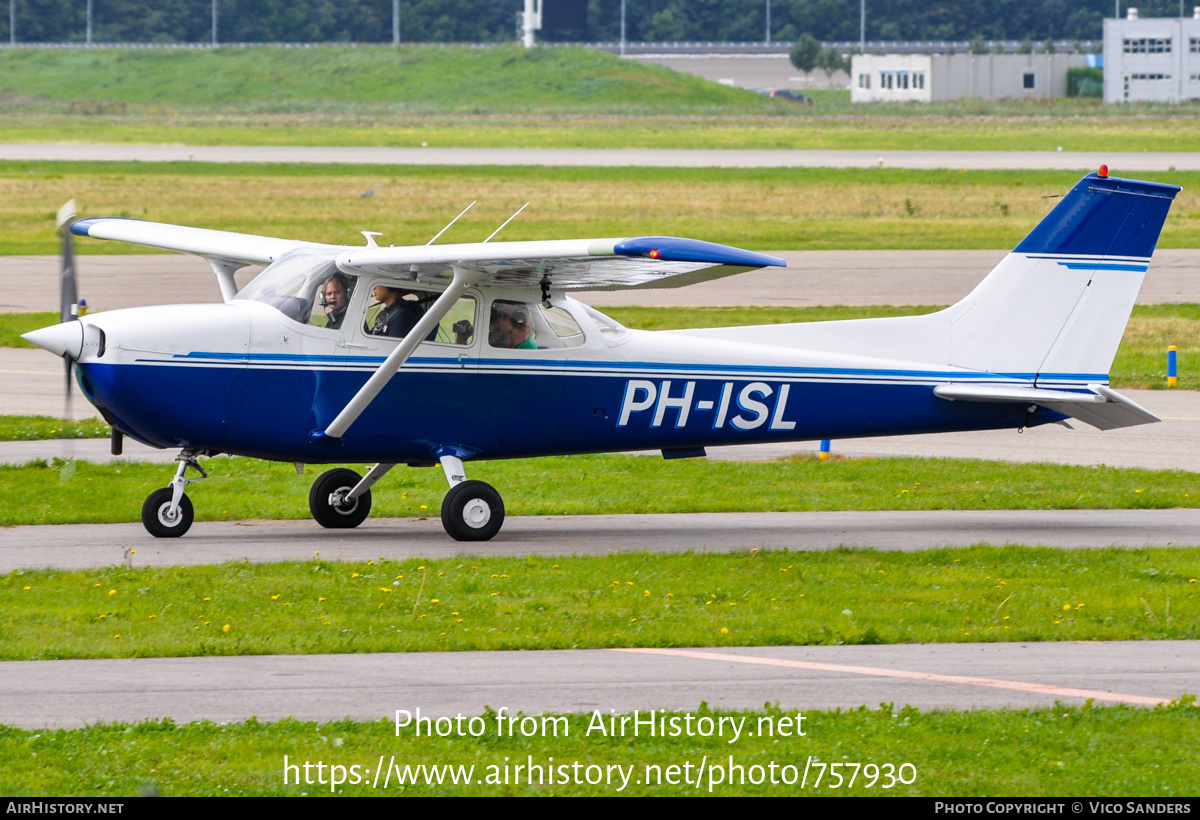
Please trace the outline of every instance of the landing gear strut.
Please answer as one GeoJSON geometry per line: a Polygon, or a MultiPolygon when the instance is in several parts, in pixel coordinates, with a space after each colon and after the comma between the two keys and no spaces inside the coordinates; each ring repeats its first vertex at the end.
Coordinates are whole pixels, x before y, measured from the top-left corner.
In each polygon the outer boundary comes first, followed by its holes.
{"type": "Polygon", "coordinates": [[[442,502],[441,516],[444,529],[454,539],[460,541],[488,541],[499,532],[503,524],[505,513],[502,497],[494,488],[485,482],[465,479],[462,461],[453,455],[443,455],[440,460],[451,487],[442,502]]]}
{"type": "Polygon", "coordinates": [[[152,536],[160,538],[183,536],[189,529],[195,517],[192,504],[185,494],[185,489],[188,484],[207,478],[207,474],[198,461],[199,450],[184,449],[177,458],[179,465],[169,486],[155,491],[146,499],[142,511],[142,521],[145,528],[152,536]],[[191,479],[184,477],[189,466],[200,473],[199,477],[191,479]]]}

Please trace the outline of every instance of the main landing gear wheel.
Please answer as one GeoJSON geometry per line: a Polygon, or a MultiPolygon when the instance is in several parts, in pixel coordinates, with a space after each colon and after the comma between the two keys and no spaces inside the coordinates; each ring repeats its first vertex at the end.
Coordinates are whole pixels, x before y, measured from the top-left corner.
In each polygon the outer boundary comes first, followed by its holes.
{"type": "Polygon", "coordinates": [[[488,541],[500,531],[504,518],[504,506],[500,494],[486,482],[469,480],[457,484],[447,493],[443,501],[441,515],[445,531],[454,539],[460,541],[488,541]]]}
{"type": "Polygon", "coordinates": [[[154,491],[146,500],[142,509],[142,522],[146,530],[155,537],[161,538],[180,537],[188,531],[194,519],[193,505],[186,495],[181,497],[178,510],[174,515],[170,514],[173,491],[170,486],[154,491]]]}
{"type": "Polygon", "coordinates": [[[361,524],[368,516],[371,506],[371,494],[368,489],[352,501],[344,501],[346,495],[361,481],[361,477],[353,470],[342,468],[326,471],[312,485],[309,497],[310,511],[315,521],[325,528],[354,528],[361,524]]]}

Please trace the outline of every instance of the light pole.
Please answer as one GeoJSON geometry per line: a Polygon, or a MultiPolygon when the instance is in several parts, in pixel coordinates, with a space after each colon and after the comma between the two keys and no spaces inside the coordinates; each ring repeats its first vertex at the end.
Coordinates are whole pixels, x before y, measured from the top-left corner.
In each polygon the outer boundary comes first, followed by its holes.
{"type": "Polygon", "coordinates": [[[93,41],[93,0],[88,0],[87,5],[86,28],[86,44],[90,46],[93,41]]]}
{"type": "Polygon", "coordinates": [[[865,0],[860,0],[860,53],[865,53],[865,0]]]}
{"type": "Polygon", "coordinates": [[[771,0],[766,0],[765,14],[766,26],[765,42],[770,45],[771,39],[771,0]]]}
{"type": "Polygon", "coordinates": [[[625,56],[626,44],[626,0],[621,0],[620,10],[620,52],[621,56],[625,56]]]}
{"type": "Polygon", "coordinates": [[[401,36],[400,9],[400,0],[393,0],[393,43],[394,47],[400,46],[401,36]]]}
{"type": "Polygon", "coordinates": [[[15,47],[16,41],[16,27],[15,4],[16,0],[10,0],[10,45],[15,47]]]}

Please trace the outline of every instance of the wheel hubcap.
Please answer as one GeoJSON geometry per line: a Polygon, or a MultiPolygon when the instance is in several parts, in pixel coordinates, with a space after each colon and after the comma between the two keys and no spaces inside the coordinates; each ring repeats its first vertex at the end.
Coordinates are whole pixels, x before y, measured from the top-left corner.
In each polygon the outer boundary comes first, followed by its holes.
{"type": "Polygon", "coordinates": [[[176,526],[180,517],[178,512],[173,513],[169,503],[161,506],[158,513],[158,518],[161,524],[168,527],[176,526]]]}
{"type": "Polygon", "coordinates": [[[471,499],[465,506],[463,512],[463,519],[466,524],[471,527],[477,529],[484,527],[490,521],[491,515],[491,508],[483,499],[471,499]]]}
{"type": "Polygon", "coordinates": [[[347,515],[353,513],[359,504],[357,498],[350,502],[345,502],[345,498],[349,493],[352,487],[342,487],[330,495],[328,500],[331,508],[336,512],[343,515],[347,515]]]}

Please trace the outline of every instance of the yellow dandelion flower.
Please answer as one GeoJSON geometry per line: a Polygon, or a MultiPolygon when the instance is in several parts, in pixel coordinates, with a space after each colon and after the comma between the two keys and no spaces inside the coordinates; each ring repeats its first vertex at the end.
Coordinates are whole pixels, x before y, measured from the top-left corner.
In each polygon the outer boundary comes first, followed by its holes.
{"type": "Polygon", "coordinates": [[[723,627],[719,630],[721,634],[728,634],[729,631],[727,627],[723,627]]]}
{"type": "Polygon", "coordinates": [[[1062,607],[1064,611],[1069,611],[1072,607],[1068,604],[1066,604],[1062,607]]]}
{"type": "Polygon", "coordinates": [[[94,584],[95,587],[99,587],[102,585],[99,583],[94,584]]]}
{"type": "Polygon", "coordinates": [[[229,624],[226,624],[222,626],[222,631],[226,633],[230,632],[230,628],[231,628],[229,624]]]}
{"type": "Polygon", "coordinates": [[[440,603],[440,599],[434,598],[429,602],[436,604],[436,603],[440,603]]]}
{"type": "Polygon", "coordinates": [[[25,591],[27,591],[31,590],[31,586],[27,586],[29,585],[23,587],[24,592],[25,591]]]}
{"type": "Polygon", "coordinates": [[[324,597],[320,597],[319,600],[319,602],[323,602],[327,599],[324,597]]]}
{"type": "Polygon", "coordinates": [[[157,617],[157,615],[153,615],[153,614],[149,616],[149,619],[156,619],[157,617]]]}
{"type": "Polygon", "coordinates": [[[651,594],[650,590],[646,589],[643,593],[643,597],[647,597],[651,594]]]}
{"type": "Polygon", "coordinates": [[[116,594],[116,590],[111,588],[107,594],[111,596],[116,594]]]}
{"type": "Polygon", "coordinates": [[[420,570],[424,570],[427,568],[424,566],[420,566],[416,569],[420,570]]]}
{"type": "Polygon", "coordinates": [[[122,637],[121,634],[116,634],[112,637],[115,639],[118,639],[122,637]]]}
{"type": "Polygon", "coordinates": [[[499,593],[498,592],[494,592],[490,594],[491,597],[495,597],[498,596],[499,593]]]}
{"type": "Polygon", "coordinates": [[[202,599],[204,602],[208,602],[212,600],[211,597],[206,597],[202,599]]]}
{"type": "Polygon", "coordinates": [[[276,595],[271,596],[271,600],[277,600],[280,598],[280,594],[276,594],[276,595]]]}
{"type": "Polygon", "coordinates": [[[356,572],[354,572],[351,577],[354,578],[360,577],[360,574],[356,572]]]}
{"type": "Polygon", "coordinates": [[[428,509],[428,505],[422,504],[421,506],[420,504],[420,509],[422,509],[423,510],[428,509]]]}

